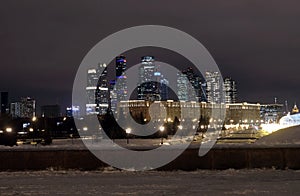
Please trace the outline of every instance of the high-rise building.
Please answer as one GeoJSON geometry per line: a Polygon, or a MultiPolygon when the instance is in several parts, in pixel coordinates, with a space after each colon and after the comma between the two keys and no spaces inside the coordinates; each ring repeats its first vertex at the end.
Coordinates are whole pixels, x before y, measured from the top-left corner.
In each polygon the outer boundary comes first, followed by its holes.
{"type": "Polygon", "coordinates": [[[127,94],[127,85],[125,72],[126,70],[126,57],[121,55],[116,57],[116,86],[117,102],[126,100],[127,94]]]}
{"type": "Polygon", "coordinates": [[[223,82],[221,78],[222,78],[219,72],[206,72],[206,82],[207,86],[206,90],[207,102],[212,103],[224,103],[223,90],[223,82]]]}
{"type": "Polygon", "coordinates": [[[116,76],[117,78],[121,76],[122,76],[122,75],[126,70],[126,57],[122,55],[121,56],[117,56],[116,59],[116,76]]]}
{"type": "Polygon", "coordinates": [[[224,84],[223,88],[224,88],[225,99],[225,103],[236,103],[237,99],[237,93],[236,82],[232,79],[230,77],[226,77],[224,80],[224,84]]]}
{"type": "Polygon", "coordinates": [[[11,103],[10,108],[10,113],[13,118],[16,118],[21,117],[21,109],[22,107],[20,102],[13,102],[15,103],[11,103]]]}
{"type": "Polygon", "coordinates": [[[160,92],[161,100],[164,101],[168,100],[169,98],[169,90],[168,92],[169,81],[161,75],[160,86],[160,92]]]}
{"type": "Polygon", "coordinates": [[[99,63],[97,68],[89,69],[88,68],[87,75],[87,84],[86,91],[87,95],[86,112],[87,115],[96,114],[102,114],[106,112],[108,108],[109,100],[109,94],[107,78],[107,65],[105,64],[101,64],[99,63]]]}
{"type": "Polygon", "coordinates": [[[187,74],[181,73],[183,72],[178,72],[177,75],[177,92],[178,100],[183,101],[189,101],[189,94],[188,85],[189,81],[186,75],[187,74]]]}
{"type": "Polygon", "coordinates": [[[154,76],[156,72],[157,74],[157,68],[155,65],[155,60],[153,56],[143,56],[141,59],[141,65],[139,68],[139,73],[138,94],[138,99],[143,100],[149,100],[151,101],[160,100],[160,88],[159,86],[160,80],[157,79],[161,77],[154,76]]]}
{"type": "Polygon", "coordinates": [[[80,118],[81,114],[80,116],[80,107],[78,106],[74,106],[70,107],[67,107],[66,110],[66,116],[69,117],[80,118]]]}
{"type": "Polygon", "coordinates": [[[87,72],[87,79],[86,94],[87,98],[86,107],[86,114],[88,115],[92,114],[96,114],[97,113],[96,108],[97,104],[96,103],[96,93],[97,85],[99,78],[97,71],[97,69],[88,69],[87,72]]]}
{"type": "Polygon", "coordinates": [[[194,73],[192,67],[188,67],[187,69],[183,70],[179,73],[177,75],[177,85],[179,97],[178,96],[179,100],[190,101],[196,101],[200,102],[202,101],[206,101],[206,95],[205,91],[206,83],[202,82],[202,78],[198,75],[194,73]]]}
{"type": "Polygon", "coordinates": [[[7,114],[9,111],[9,107],[8,96],[8,92],[1,92],[1,101],[0,99],[1,103],[1,114],[7,114]]]}
{"type": "Polygon", "coordinates": [[[35,116],[36,116],[36,103],[34,99],[29,97],[25,97],[27,98],[21,98],[21,101],[19,102],[11,103],[10,114],[11,112],[12,117],[17,118],[17,117],[24,118],[31,118],[35,116]]]}
{"type": "Polygon", "coordinates": [[[36,116],[36,102],[33,98],[27,97],[25,98],[21,98],[21,102],[22,106],[23,107],[21,111],[22,111],[21,116],[21,117],[25,118],[23,117],[31,118],[35,116],[36,116]]]}
{"type": "Polygon", "coordinates": [[[97,85],[96,92],[96,113],[102,115],[106,113],[109,107],[109,101],[110,103],[109,96],[109,90],[107,74],[108,74],[106,64],[99,64],[98,70],[97,71],[99,78],[97,85]],[[100,70],[103,70],[101,74],[100,71],[100,70]]]}

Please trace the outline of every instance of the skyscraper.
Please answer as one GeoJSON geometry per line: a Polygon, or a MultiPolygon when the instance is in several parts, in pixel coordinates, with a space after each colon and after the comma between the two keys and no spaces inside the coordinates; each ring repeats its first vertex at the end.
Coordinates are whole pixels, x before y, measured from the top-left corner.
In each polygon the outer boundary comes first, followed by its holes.
{"type": "Polygon", "coordinates": [[[224,80],[224,87],[225,99],[225,103],[236,103],[237,99],[237,93],[236,82],[232,79],[230,77],[226,77],[224,80]]]}
{"type": "Polygon", "coordinates": [[[206,87],[207,102],[214,103],[223,103],[224,101],[223,92],[222,85],[223,87],[223,82],[221,78],[221,76],[219,72],[206,72],[206,79],[207,89],[206,87]]]}
{"type": "Polygon", "coordinates": [[[153,101],[156,100],[160,100],[160,88],[159,86],[160,80],[158,80],[158,76],[155,76],[155,73],[157,73],[157,69],[155,65],[155,60],[153,56],[143,56],[141,59],[141,65],[139,68],[139,73],[138,92],[138,99],[143,100],[149,100],[153,101]]]}
{"type": "Polygon", "coordinates": [[[168,90],[169,82],[165,77],[164,79],[163,74],[160,81],[160,96],[162,101],[165,101],[169,99],[169,92],[168,90]]]}
{"type": "Polygon", "coordinates": [[[186,75],[187,74],[181,73],[183,72],[178,72],[177,75],[177,95],[179,100],[182,101],[189,101],[189,97],[188,86],[189,81],[186,75]]]}
{"type": "Polygon", "coordinates": [[[126,68],[126,57],[122,55],[118,56],[116,58],[116,76],[117,78],[121,76],[123,76],[121,75],[125,72],[126,68]]]}
{"type": "Polygon", "coordinates": [[[107,111],[108,106],[109,102],[109,94],[107,80],[107,68],[106,64],[101,64],[99,63],[97,68],[89,69],[87,72],[87,84],[86,91],[87,95],[86,112],[87,115],[94,114],[101,114],[107,111]]]}
{"type": "Polygon", "coordinates": [[[12,117],[16,118],[20,117],[21,118],[31,118],[35,116],[36,116],[36,103],[34,99],[29,97],[25,97],[27,98],[21,98],[21,101],[19,102],[11,103],[10,114],[11,112],[12,117]]]}
{"type": "Polygon", "coordinates": [[[102,115],[106,113],[109,107],[110,100],[109,99],[109,90],[107,74],[108,74],[107,69],[107,65],[105,64],[100,64],[98,65],[97,74],[99,78],[97,85],[96,92],[96,113],[102,115]],[[99,70],[103,70],[102,72],[99,70]]]}
{"type": "Polygon", "coordinates": [[[121,55],[116,57],[116,86],[117,102],[126,100],[127,94],[127,85],[126,78],[127,78],[125,74],[126,68],[126,57],[121,55]]]}
{"type": "Polygon", "coordinates": [[[21,117],[26,118],[24,117],[31,118],[33,117],[36,116],[36,103],[35,99],[34,99],[30,97],[25,97],[27,98],[21,98],[21,103],[22,107],[21,112],[21,117]]]}
{"type": "Polygon", "coordinates": [[[202,78],[198,75],[194,73],[192,67],[188,67],[187,69],[183,70],[179,73],[177,75],[177,86],[179,98],[179,100],[190,101],[196,101],[200,102],[202,101],[206,101],[206,95],[205,90],[204,90],[206,86],[205,82],[202,82],[202,78]]]}

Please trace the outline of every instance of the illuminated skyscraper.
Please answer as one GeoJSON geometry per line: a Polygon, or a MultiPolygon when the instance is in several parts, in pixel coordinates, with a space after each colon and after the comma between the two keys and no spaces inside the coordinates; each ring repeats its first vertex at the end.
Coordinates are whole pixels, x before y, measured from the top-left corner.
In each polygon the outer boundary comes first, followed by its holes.
{"type": "Polygon", "coordinates": [[[122,76],[122,75],[126,70],[126,57],[122,55],[121,56],[117,56],[116,59],[116,76],[117,78],[121,76],[122,76]]]}
{"type": "Polygon", "coordinates": [[[98,64],[98,68],[89,69],[87,72],[87,84],[86,91],[87,95],[86,112],[87,115],[94,114],[101,114],[106,112],[108,107],[109,99],[109,94],[107,80],[107,68],[106,64],[98,64]]]}
{"type": "Polygon", "coordinates": [[[187,74],[181,73],[183,72],[178,72],[177,75],[177,92],[178,100],[181,101],[189,101],[189,94],[188,85],[189,81],[186,75],[187,74]]]}
{"type": "Polygon", "coordinates": [[[206,77],[207,89],[206,87],[207,102],[214,103],[224,103],[223,91],[222,86],[223,88],[223,82],[221,78],[222,78],[219,72],[206,72],[206,77]]]}
{"type": "Polygon", "coordinates": [[[206,89],[206,83],[202,82],[202,78],[196,74],[194,73],[193,69],[190,67],[186,69],[177,74],[177,91],[179,100],[190,101],[196,101],[200,102],[202,101],[206,101],[206,94],[204,89],[206,89]]]}
{"type": "Polygon", "coordinates": [[[168,85],[169,87],[169,81],[165,78],[164,78],[162,74],[160,81],[160,96],[162,101],[166,101],[166,100],[170,99],[169,96],[168,85]]]}
{"type": "Polygon", "coordinates": [[[17,117],[24,118],[31,118],[35,116],[36,116],[36,103],[34,99],[29,97],[25,97],[27,98],[21,98],[21,101],[19,102],[11,103],[11,107],[10,112],[12,116],[12,117],[17,118],[17,117]]]}
{"type": "Polygon", "coordinates": [[[116,86],[117,102],[126,100],[127,94],[127,85],[125,72],[126,70],[126,57],[121,55],[121,56],[116,57],[116,86]]]}
{"type": "Polygon", "coordinates": [[[236,82],[230,78],[228,77],[224,79],[224,87],[225,99],[225,103],[236,103],[237,97],[237,93],[236,82]]]}
{"type": "Polygon", "coordinates": [[[97,74],[98,72],[99,79],[97,84],[96,95],[96,112],[101,115],[106,114],[107,110],[108,110],[110,101],[109,98],[109,88],[107,76],[108,72],[107,71],[107,65],[105,64],[99,64],[98,67],[97,74]],[[99,70],[103,70],[102,72],[99,70]]]}
{"type": "Polygon", "coordinates": [[[159,85],[160,81],[158,75],[154,74],[157,73],[157,69],[155,65],[155,60],[153,56],[145,56],[141,58],[141,65],[139,68],[139,75],[138,94],[138,99],[143,100],[152,100],[152,101],[156,100],[160,100],[160,89],[159,85]]]}

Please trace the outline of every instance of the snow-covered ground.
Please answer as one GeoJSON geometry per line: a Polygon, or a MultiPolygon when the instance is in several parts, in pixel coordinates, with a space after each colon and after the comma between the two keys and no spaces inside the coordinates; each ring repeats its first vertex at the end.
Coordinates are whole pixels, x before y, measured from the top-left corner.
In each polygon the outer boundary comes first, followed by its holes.
{"type": "Polygon", "coordinates": [[[279,130],[271,134],[261,138],[260,139],[256,141],[256,144],[274,145],[278,144],[280,145],[285,144],[300,145],[300,126],[294,126],[296,127],[292,127],[284,129],[279,130]]]}
{"type": "Polygon", "coordinates": [[[215,195],[300,195],[300,171],[287,170],[283,171],[277,170],[231,170],[218,171],[200,170],[192,172],[175,171],[173,172],[151,171],[147,172],[133,172],[117,171],[109,168],[101,171],[89,171],[85,172],[79,171],[54,171],[50,170],[46,171],[10,172],[4,172],[0,173],[0,195],[215,195]]]}

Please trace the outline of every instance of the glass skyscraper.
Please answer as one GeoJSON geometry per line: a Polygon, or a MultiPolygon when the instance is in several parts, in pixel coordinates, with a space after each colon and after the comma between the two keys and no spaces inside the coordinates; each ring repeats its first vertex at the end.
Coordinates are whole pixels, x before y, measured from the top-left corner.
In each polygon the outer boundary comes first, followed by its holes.
{"type": "Polygon", "coordinates": [[[159,100],[161,99],[160,94],[160,76],[158,75],[158,71],[156,66],[155,65],[155,60],[153,56],[143,56],[141,59],[141,65],[139,68],[139,72],[138,93],[138,99],[141,100],[148,100],[152,101],[159,100]]]}
{"type": "Polygon", "coordinates": [[[236,82],[232,79],[229,77],[228,77],[224,79],[224,87],[225,99],[225,103],[236,103],[237,99],[237,93],[236,82]]]}

